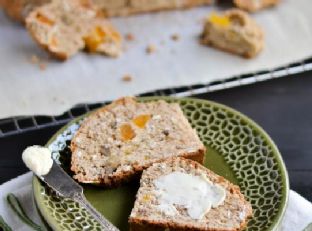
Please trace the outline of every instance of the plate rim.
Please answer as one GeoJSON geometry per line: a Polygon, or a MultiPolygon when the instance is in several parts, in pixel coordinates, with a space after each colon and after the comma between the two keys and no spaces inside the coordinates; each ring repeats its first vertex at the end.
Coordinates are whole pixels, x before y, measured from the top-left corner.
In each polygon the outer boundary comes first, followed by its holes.
{"type": "MultiPolygon", "coordinates": [[[[277,230],[280,225],[282,221],[287,207],[289,195],[289,189],[290,191],[288,172],[285,164],[281,154],[277,146],[274,141],[264,129],[256,122],[246,115],[233,108],[223,104],[213,101],[204,99],[200,99],[193,97],[182,97],[160,96],[151,96],[147,97],[135,97],[139,101],[166,100],[175,100],[179,101],[184,100],[191,100],[197,102],[209,103],[210,104],[234,113],[240,116],[250,124],[263,135],[264,139],[269,143],[272,148],[272,150],[275,154],[276,159],[280,167],[282,179],[282,182],[286,185],[282,189],[282,194],[284,195],[281,200],[281,207],[273,221],[272,225],[267,229],[273,231],[277,230]]],[[[33,175],[32,182],[33,195],[39,211],[45,220],[53,230],[61,230],[57,223],[52,219],[51,219],[46,207],[42,206],[42,204],[39,199],[40,189],[39,191],[40,182],[39,178],[35,175],[33,175]]],[[[96,108],[74,119],[57,130],[53,135],[47,142],[44,147],[46,147],[60,134],[65,130],[71,125],[98,109],[96,108]]]]}

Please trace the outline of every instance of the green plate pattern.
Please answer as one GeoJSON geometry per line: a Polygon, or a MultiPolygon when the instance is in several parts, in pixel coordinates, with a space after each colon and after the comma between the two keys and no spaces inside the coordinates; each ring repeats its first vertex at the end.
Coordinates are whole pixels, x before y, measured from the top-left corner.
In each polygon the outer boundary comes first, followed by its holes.
{"type": "MultiPolygon", "coordinates": [[[[179,103],[186,116],[192,125],[197,131],[201,139],[207,147],[205,166],[240,186],[243,193],[252,204],[254,216],[248,224],[247,230],[261,231],[270,230],[276,230],[283,216],[287,202],[289,186],[287,172],[279,151],[268,135],[254,122],[240,113],[226,106],[209,101],[187,98],[151,97],[147,98],[140,98],[140,101],[146,101],[163,99],[169,102],[175,102],[179,103]]],[[[35,200],[41,213],[51,227],[56,231],[71,230],[100,230],[99,224],[77,203],[69,199],[62,198],[34,177],[33,186],[35,200]]],[[[122,230],[128,230],[127,219],[133,205],[138,184],[134,183],[114,189],[105,189],[94,186],[84,185],[85,195],[92,204],[113,223],[122,230]]],[[[71,139],[84,115],[63,128],[51,138],[47,145],[52,150],[53,158],[61,164],[63,168],[69,172],[70,158],[69,144],[71,139]]]]}

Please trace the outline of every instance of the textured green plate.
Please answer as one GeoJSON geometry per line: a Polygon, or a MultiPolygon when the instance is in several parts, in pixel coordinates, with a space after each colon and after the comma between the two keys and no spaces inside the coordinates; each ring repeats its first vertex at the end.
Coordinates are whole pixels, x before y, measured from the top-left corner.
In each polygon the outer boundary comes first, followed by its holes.
{"type": "MultiPolygon", "coordinates": [[[[258,125],[242,114],[230,108],[213,102],[189,98],[178,99],[166,97],[160,97],[170,102],[178,102],[192,125],[197,131],[201,139],[207,147],[205,166],[240,186],[242,191],[251,203],[254,211],[254,218],[249,222],[247,230],[275,230],[278,226],[284,213],[288,196],[289,185],[286,169],[278,149],[270,138],[258,125]]],[[[76,203],[71,200],[60,197],[34,177],[33,182],[33,188],[35,200],[41,213],[51,227],[56,231],[71,230],[100,230],[96,221],[83,209],[76,203]]],[[[133,205],[138,183],[136,182],[131,185],[127,185],[116,189],[107,190],[93,186],[84,186],[86,196],[93,205],[122,231],[128,230],[127,219],[133,205]]],[[[63,128],[51,138],[47,145],[52,149],[53,156],[69,173],[70,153],[68,146],[72,137],[79,125],[81,117],[63,128]]],[[[158,97],[139,99],[143,101],[161,99],[158,97]]]]}

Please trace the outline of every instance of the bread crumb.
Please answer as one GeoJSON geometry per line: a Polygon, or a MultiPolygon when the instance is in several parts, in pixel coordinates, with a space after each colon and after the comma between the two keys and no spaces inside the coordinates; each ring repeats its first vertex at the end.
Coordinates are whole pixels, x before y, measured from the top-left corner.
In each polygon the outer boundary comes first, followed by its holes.
{"type": "Polygon", "coordinates": [[[131,75],[127,74],[128,75],[124,75],[122,78],[122,81],[127,82],[131,82],[133,78],[132,77],[131,75]]]}
{"type": "Polygon", "coordinates": [[[38,65],[39,69],[42,70],[46,70],[46,63],[40,58],[36,55],[32,55],[30,59],[30,62],[33,64],[38,65]]]}
{"type": "Polygon", "coordinates": [[[42,62],[40,62],[39,65],[40,70],[42,70],[42,71],[46,70],[46,64],[42,62]]]}
{"type": "Polygon", "coordinates": [[[156,46],[152,44],[151,44],[147,46],[146,51],[148,54],[154,53],[156,50],[156,46]]]}
{"type": "Polygon", "coordinates": [[[179,34],[173,34],[172,33],[171,38],[173,41],[178,41],[180,38],[179,34]]]}
{"type": "Polygon", "coordinates": [[[128,41],[133,41],[135,38],[133,34],[129,33],[128,32],[125,36],[125,39],[128,41]]]}
{"type": "Polygon", "coordinates": [[[35,64],[39,63],[39,59],[37,55],[32,55],[30,60],[31,62],[31,63],[35,64]]]}

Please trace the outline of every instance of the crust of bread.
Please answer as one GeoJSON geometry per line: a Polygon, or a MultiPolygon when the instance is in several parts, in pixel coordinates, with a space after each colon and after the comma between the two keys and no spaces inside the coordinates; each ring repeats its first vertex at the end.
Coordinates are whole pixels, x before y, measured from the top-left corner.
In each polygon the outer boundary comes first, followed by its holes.
{"type": "MultiPolygon", "coordinates": [[[[240,223],[240,227],[236,228],[230,228],[226,229],[214,228],[199,229],[191,225],[181,225],[171,222],[148,221],[143,218],[131,217],[130,215],[129,222],[131,231],[143,231],[147,230],[152,231],[162,231],[167,229],[171,231],[239,231],[245,229],[248,223],[248,219],[252,217],[253,214],[251,205],[247,200],[246,202],[244,195],[240,191],[239,187],[231,183],[221,176],[218,176],[217,182],[222,183],[227,185],[227,189],[233,194],[239,195],[239,199],[242,205],[247,205],[246,219],[240,223]]],[[[197,169],[198,167],[204,171],[208,172],[208,174],[216,174],[211,171],[200,164],[196,162],[179,157],[174,157],[165,161],[170,161],[183,160],[187,162],[189,166],[190,165],[197,169]]]]}
{"type": "Polygon", "coordinates": [[[7,16],[8,16],[13,20],[22,23],[24,23],[25,18],[22,15],[22,7],[20,3],[16,1],[8,0],[1,0],[0,3],[0,5],[3,9],[7,16]]]}
{"type": "Polygon", "coordinates": [[[280,0],[261,0],[260,4],[256,5],[258,4],[253,3],[253,1],[239,0],[234,0],[234,4],[239,8],[243,10],[245,10],[252,13],[259,11],[265,8],[273,7],[280,3],[280,0]]]}
{"type": "Polygon", "coordinates": [[[51,0],[35,0],[37,1],[31,0],[0,0],[0,5],[4,10],[7,15],[13,20],[24,24],[27,14],[31,12],[34,8],[40,6],[49,2],[51,0]]]}
{"type": "MultiPolygon", "coordinates": [[[[204,45],[207,45],[211,47],[215,48],[224,52],[229,53],[236,55],[238,54],[236,50],[234,49],[227,48],[220,46],[218,46],[218,45],[206,40],[202,39],[200,39],[200,43],[204,45]]],[[[240,54],[239,55],[243,58],[250,59],[254,58],[257,54],[245,52],[246,53],[240,54]]]]}
{"type": "Polygon", "coordinates": [[[61,61],[65,61],[69,58],[68,54],[67,54],[63,52],[56,52],[50,49],[49,46],[41,42],[38,38],[33,32],[32,34],[30,30],[29,33],[31,37],[41,48],[47,52],[53,57],[61,61]]]}
{"type": "MultiPolygon", "coordinates": [[[[132,165],[132,169],[129,171],[124,171],[117,174],[112,175],[98,181],[89,181],[86,179],[79,177],[76,178],[79,182],[84,183],[90,183],[110,188],[119,186],[119,185],[140,177],[143,170],[149,167],[154,163],[163,161],[166,159],[160,159],[148,165],[142,165],[136,164],[132,165]]],[[[132,102],[136,102],[135,97],[125,97],[114,101],[114,102],[99,109],[92,113],[88,116],[87,120],[90,121],[96,118],[98,114],[108,110],[119,105],[124,105],[128,101],[132,102]]],[[[205,146],[201,146],[203,147],[194,152],[190,152],[179,155],[184,158],[191,159],[202,164],[204,160],[206,150],[205,146]]],[[[81,129],[79,129],[73,138],[70,147],[73,154],[76,150],[78,146],[75,144],[75,140],[80,134],[82,129],[87,126],[87,122],[81,124],[81,129]]],[[[77,161],[75,156],[72,156],[72,165],[71,170],[76,173],[78,170],[73,163],[77,161]]]]}
{"type": "Polygon", "coordinates": [[[188,1],[181,4],[179,6],[175,5],[165,7],[145,8],[137,8],[129,6],[127,6],[123,8],[111,9],[103,8],[101,9],[105,15],[109,17],[122,16],[128,16],[142,13],[157,12],[173,10],[177,9],[182,10],[190,9],[190,8],[202,5],[210,5],[212,2],[212,0],[188,0],[188,1]]]}

